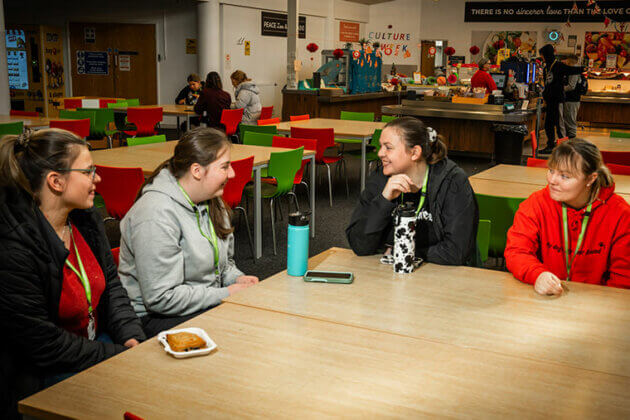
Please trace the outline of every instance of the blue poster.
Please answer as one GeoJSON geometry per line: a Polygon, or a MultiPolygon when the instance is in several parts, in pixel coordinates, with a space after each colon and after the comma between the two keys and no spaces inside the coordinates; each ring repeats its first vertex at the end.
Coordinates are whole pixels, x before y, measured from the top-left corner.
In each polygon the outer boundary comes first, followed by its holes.
{"type": "Polygon", "coordinates": [[[29,87],[27,59],[27,55],[26,51],[7,50],[7,63],[10,89],[27,90],[29,87]]]}
{"type": "Polygon", "coordinates": [[[108,52],[89,51],[79,50],[77,52],[77,74],[102,75],[108,75],[108,52]]]}

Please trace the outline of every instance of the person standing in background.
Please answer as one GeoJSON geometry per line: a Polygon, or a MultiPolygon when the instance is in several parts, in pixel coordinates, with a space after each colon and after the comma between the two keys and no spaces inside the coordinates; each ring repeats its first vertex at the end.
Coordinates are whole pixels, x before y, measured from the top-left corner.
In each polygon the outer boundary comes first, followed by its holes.
{"type": "MultiPolygon", "coordinates": [[[[565,101],[561,106],[560,128],[563,136],[570,138],[575,138],[577,133],[577,115],[579,110],[581,95],[578,86],[582,76],[578,74],[575,74],[567,76],[564,87],[565,97],[565,101]]],[[[563,62],[568,66],[576,66],[578,59],[576,55],[569,55],[563,62]]]]}

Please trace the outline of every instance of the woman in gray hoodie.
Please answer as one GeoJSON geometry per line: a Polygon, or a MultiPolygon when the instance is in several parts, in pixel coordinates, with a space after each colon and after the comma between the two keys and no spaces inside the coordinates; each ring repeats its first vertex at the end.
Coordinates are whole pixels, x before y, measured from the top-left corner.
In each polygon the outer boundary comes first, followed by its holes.
{"type": "Polygon", "coordinates": [[[261,113],[262,107],[259,95],[260,92],[254,82],[247,78],[247,76],[242,70],[237,70],[230,75],[230,77],[235,90],[235,101],[231,106],[232,109],[244,108],[242,122],[243,124],[256,125],[261,113]]]}
{"type": "Polygon", "coordinates": [[[197,128],[187,132],[175,147],[174,155],[157,168],[144,184],[135,203],[121,223],[121,245],[119,273],[136,313],[140,318],[147,335],[152,336],[163,330],[171,328],[218,304],[226,297],[258,282],[258,277],[244,275],[233,262],[234,241],[229,208],[225,207],[221,198],[224,186],[235,175],[230,163],[230,142],[222,131],[209,128],[197,128]]]}

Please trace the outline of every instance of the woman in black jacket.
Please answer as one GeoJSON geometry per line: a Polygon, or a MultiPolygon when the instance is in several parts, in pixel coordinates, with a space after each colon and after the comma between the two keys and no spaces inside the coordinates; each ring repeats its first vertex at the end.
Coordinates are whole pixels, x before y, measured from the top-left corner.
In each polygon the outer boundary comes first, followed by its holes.
{"type": "Polygon", "coordinates": [[[16,401],[33,393],[63,376],[83,370],[139,343],[145,336],[118,277],[101,219],[93,208],[95,183],[100,182],[85,141],[67,131],[52,129],[14,136],[5,136],[0,141],[0,330],[4,341],[0,349],[0,418],[17,418],[16,401]]]}
{"type": "Polygon", "coordinates": [[[381,148],[378,153],[383,167],[370,177],[353,214],[346,232],[350,245],[357,255],[371,255],[393,246],[393,221],[392,212],[401,201],[414,203],[417,208],[416,255],[429,262],[448,265],[472,265],[475,261],[476,235],[478,220],[478,210],[474,194],[464,171],[446,157],[447,148],[432,128],[425,126],[418,118],[404,117],[392,121],[385,126],[380,137],[381,148]]]}

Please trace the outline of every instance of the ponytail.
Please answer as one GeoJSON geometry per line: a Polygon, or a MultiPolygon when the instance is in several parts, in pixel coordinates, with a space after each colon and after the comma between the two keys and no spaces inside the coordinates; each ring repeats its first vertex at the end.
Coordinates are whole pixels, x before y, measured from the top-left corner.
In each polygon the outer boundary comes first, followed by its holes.
{"type": "Polygon", "coordinates": [[[416,118],[407,116],[395,119],[387,123],[384,128],[393,128],[397,129],[401,137],[409,149],[415,146],[420,146],[422,150],[422,156],[427,163],[431,165],[435,164],[447,157],[447,147],[443,140],[442,136],[438,135],[434,129],[425,125],[421,120],[416,118]]]}

